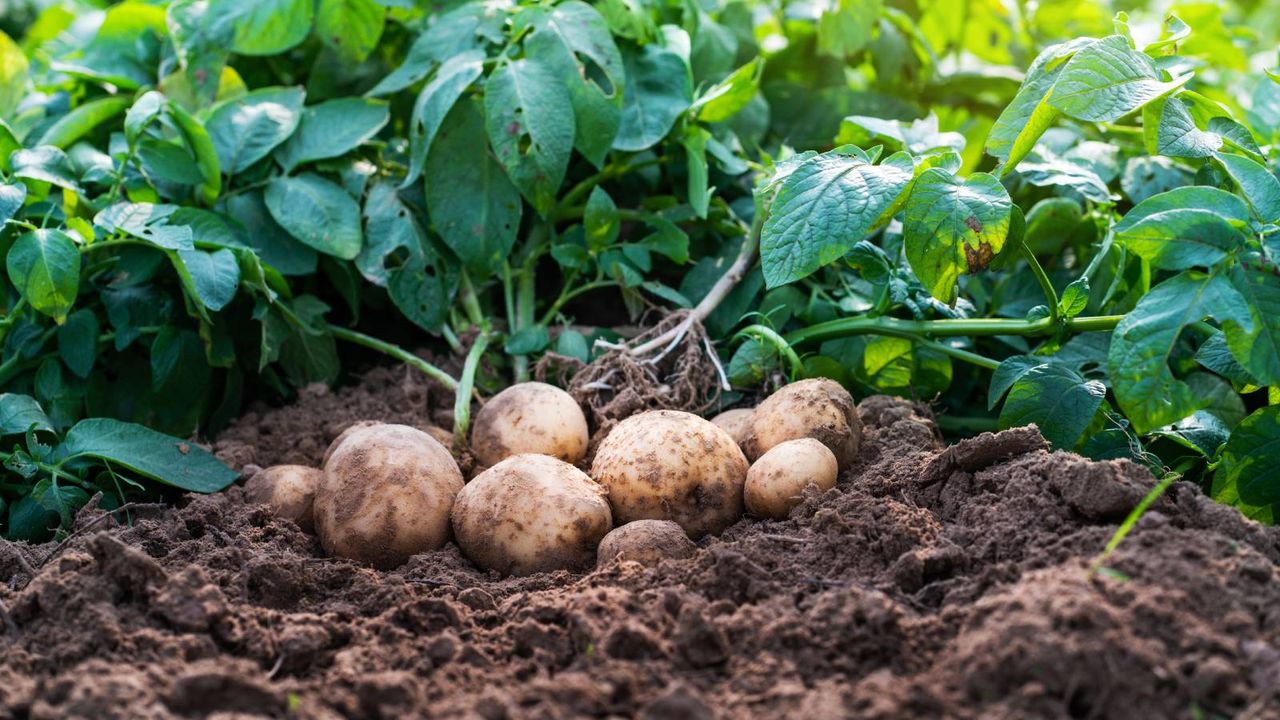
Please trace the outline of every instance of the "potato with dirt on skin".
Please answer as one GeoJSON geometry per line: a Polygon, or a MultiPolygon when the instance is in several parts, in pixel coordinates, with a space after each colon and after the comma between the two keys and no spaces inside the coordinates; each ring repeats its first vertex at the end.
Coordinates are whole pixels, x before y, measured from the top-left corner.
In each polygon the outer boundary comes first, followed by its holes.
{"type": "Polygon", "coordinates": [[[510,456],[529,453],[547,455],[573,464],[585,457],[589,438],[587,422],[582,409],[569,393],[552,385],[536,382],[528,382],[510,386],[487,401],[476,415],[471,435],[471,451],[480,464],[491,467],[510,456]]]}
{"type": "Polygon", "coordinates": [[[592,467],[592,477],[607,488],[616,523],[626,523],[646,519],[674,520],[693,539],[718,533],[740,518],[743,506],[743,489],[748,465],[744,454],[729,434],[709,421],[690,413],[670,410],[657,410],[637,414],[618,424],[599,445],[592,467]]]}
{"type": "Polygon", "coordinates": [[[746,445],[746,455],[754,461],[776,445],[786,441],[809,437],[822,442],[835,455],[840,471],[846,470],[852,464],[861,446],[862,426],[853,398],[839,383],[824,378],[802,380],[788,385],[776,391],[756,407],[750,422],[750,430],[746,445]]]}
{"type": "Polygon", "coordinates": [[[756,460],[748,470],[744,494],[747,511],[751,514],[762,518],[785,519],[793,508],[800,503],[804,488],[813,485],[824,491],[835,487],[839,469],[836,457],[826,445],[814,438],[803,438],[779,443],[756,460]]]}
{"type": "Polygon", "coordinates": [[[740,447],[744,447],[750,431],[750,422],[754,412],[754,408],[738,408],[724,411],[711,418],[711,422],[726,431],[740,447]]]}
{"type": "Polygon", "coordinates": [[[298,465],[276,465],[259,471],[245,483],[244,490],[246,500],[251,503],[269,505],[276,516],[293,521],[305,532],[314,531],[313,506],[316,490],[323,474],[319,469],[298,465]]]}
{"type": "Polygon", "coordinates": [[[505,575],[523,575],[560,569],[581,569],[590,565],[598,544],[613,526],[605,489],[575,467],[556,458],[537,454],[520,454],[506,458],[477,476],[460,491],[452,511],[452,523],[456,540],[464,555],[481,568],[497,571],[505,575]]]}
{"type": "Polygon", "coordinates": [[[638,520],[618,527],[607,534],[600,543],[597,553],[597,566],[604,566],[616,558],[639,563],[645,566],[652,566],[664,559],[683,559],[692,555],[697,548],[679,525],[668,520],[638,520]]]}
{"type": "MultiPolygon", "coordinates": [[[[385,424],[378,421],[370,420],[360,420],[353,423],[343,430],[328,446],[321,461],[321,469],[327,463],[329,458],[337,448],[352,434],[361,429],[376,425],[385,424]]],[[[447,449],[452,449],[454,436],[452,432],[435,425],[428,424],[417,427],[431,436],[447,449]]]]}
{"type": "Polygon", "coordinates": [[[333,452],[327,462],[316,495],[314,510],[316,533],[325,551],[382,569],[396,568],[416,553],[441,548],[450,537],[450,512],[464,479],[451,453],[428,434],[414,427],[392,424],[378,424],[353,430],[333,452]]]}

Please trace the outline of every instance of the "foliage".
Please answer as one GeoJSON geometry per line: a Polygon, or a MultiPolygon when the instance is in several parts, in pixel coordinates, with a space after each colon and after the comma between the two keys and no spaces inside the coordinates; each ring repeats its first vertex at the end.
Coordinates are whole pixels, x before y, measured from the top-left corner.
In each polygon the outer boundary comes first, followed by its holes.
{"type": "Polygon", "coordinates": [[[704,321],[739,392],[805,373],[833,376],[856,390],[938,398],[959,428],[1037,422],[1055,445],[1099,457],[1155,458],[1267,521],[1278,494],[1257,469],[1274,461],[1276,424],[1268,409],[1280,371],[1276,229],[1280,208],[1273,147],[1280,137],[1280,89],[1251,53],[1276,39],[1236,28],[1268,28],[1269,8],[1178,7],[1154,30],[1094,2],[965,2],[959,22],[955,3],[845,0],[807,5],[731,0],[696,4],[646,0],[453,2],[438,6],[388,0],[129,0],[99,8],[84,0],[61,0],[16,11],[0,33],[0,256],[0,387],[22,411],[0,431],[12,467],[1,488],[7,534],[35,538],[99,489],[120,503],[165,483],[208,491],[225,478],[210,466],[206,485],[188,487],[131,460],[142,446],[95,423],[136,423],[180,437],[215,434],[252,397],[286,398],[309,382],[332,383],[368,349],[406,360],[447,386],[494,391],[548,350],[585,361],[654,308],[692,308],[711,298],[704,321]],[[398,347],[427,340],[469,359],[457,378],[398,347]],[[738,256],[754,257],[760,258],[727,294],[716,289],[738,256]],[[95,455],[78,442],[86,425],[115,439],[95,455]],[[34,502],[53,515],[13,515],[34,502]]]}

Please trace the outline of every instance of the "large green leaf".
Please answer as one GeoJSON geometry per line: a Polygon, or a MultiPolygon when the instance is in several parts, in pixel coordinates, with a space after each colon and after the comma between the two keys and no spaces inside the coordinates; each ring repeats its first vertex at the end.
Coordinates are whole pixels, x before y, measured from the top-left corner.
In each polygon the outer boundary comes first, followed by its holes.
{"type": "Polygon", "coordinates": [[[53,425],[37,401],[29,395],[13,393],[0,393],[0,436],[8,435],[25,434],[30,429],[48,432],[53,432],[53,425]]]}
{"type": "Polygon", "coordinates": [[[913,169],[910,158],[902,152],[875,166],[859,156],[833,152],[808,158],[782,180],[761,233],[761,262],[767,286],[774,287],[800,279],[842,256],[867,233],[886,220],[911,181],[913,169]]]}
{"type": "MultiPolygon", "coordinates": [[[[55,69],[74,76],[88,78],[130,90],[155,83],[163,39],[166,33],[164,8],[145,2],[129,1],[111,5],[102,16],[91,41],[78,53],[62,54],[49,64],[55,69]]],[[[89,14],[86,18],[89,28],[97,18],[89,14]]]]}
{"type": "Polygon", "coordinates": [[[1217,160],[1240,188],[1242,193],[1259,218],[1268,223],[1280,222],[1280,182],[1267,168],[1248,158],[1237,155],[1224,153],[1217,156],[1217,160]]]}
{"type": "Polygon", "coordinates": [[[204,126],[216,150],[222,171],[226,173],[238,173],[265,157],[295,131],[301,118],[304,95],[302,88],[264,88],[221,104],[214,109],[204,126]]]}
{"type": "Polygon", "coordinates": [[[574,117],[574,147],[593,164],[600,166],[613,143],[621,121],[624,78],[623,61],[604,20],[594,8],[579,0],[570,0],[548,8],[534,8],[518,17],[533,29],[524,41],[527,55],[550,68],[569,91],[574,117]]]}
{"type": "Polygon", "coordinates": [[[103,123],[124,111],[129,105],[128,99],[121,97],[106,97],[84,103],[60,118],[46,130],[36,144],[56,147],[65,149],[103,123]]]}
{"type": "MultiPolygon", "coordinates": [[[[1171,97],[1160,104],[1161,110],[1156,128],[1156,151],[1166,156],[1185,158],[1197,158],[1212,157],[1223,145],[1222,137],[1215,133],[1199,129],[1183,101],[1177,97],[1171,97]]],[[[1144,125],[1147,119],[1144,115],[1144,125]]]]}
{"type": "Polygon", "coordinates": [[[221,19],[208,0],[176,0],[170,3],[166,11],[166,24],[186,80],[200,107],[204,107],[213,101],[217,94],[223,71],[234,39],[235,27],[231,21],[221,19]]]}
{"type": "Polygon", "coordinates": [[[1273,405],[1261,409],[1248,416],[1234,429],[1222,451],[1219,468],[1213,482],[1212,493],[1216,499],[1234,504],[1233,499],[1244,505],[1261,506],[1280,503],[1280,473],[1275,472],[1280,465],[1280,406],[1273,405]]]}
{"type": "Polygon", "coordinates": [[[167,204],[137,203],[120,202],[107,207],[94,216],[94,223],[110,232],[120,232],[167,250],[190,250],[194,248],[194,235],[189,225],[170,222],[180,207],[167,204]]]}
{"type": "Polygon", "coordinates": [[[224,248],[211,252],[200,250],[178,251],[174,253],[174,263],[184,284],[192,296],[207,309],[216,312],[225,307],[235,296],[240,280],[239,263],[233,251],[224,248]]]}
{"type": "Polygon", "coordinates": [[[489,7],[482,3],[467,3],[438,17],[435,22],[415,39],[399,67],[379,81],[367,94],[374,96],[380,96],[393,93],[408,87],[426,77],[440,64],[452,58],[482,47],[481,29],[486,16],[490,16],[489,22],[501,22],[505,15],[498,9],[489,7]]]}
{"type": "Polygon", "coordinates": [[[679,54],[656,43],[651,43],[624,53],[625,79],[622,116],[618,132],[613,141],[613,147],[622,151],[637,152],[649,148],[665,137],[680,116],[692,104],[692,84],[686,59],[679,54]]]}
{"type": "Polygon", "coordinates": [[[79,378],[87,378],[91,373],[97,357],[99,323],[93,311],[89,309],[81,309],[70,314],[64,324],[57,331],[57,341],[59,356],[70,371],[79,378]]]}
{"type": "Polygon", "coordinates": [[[1074,118],[1095,122],[1114,121],[1171,92],[1186,82],[1187,77],[1171,82],[1163,82],[1150,58],[1131,47],[1126,37],[1114,35],[1094,42],[1081,49],[1068,61],[1054,85],[1048,101],[1054,108],[1074,118]]]}
{"type": "Polygon", "coordinates": [[[1174,375],[1169,363],[1183,328],[1211,316],[1221,322],[1233,321],[1252,331],[1252,325],[1245,300],[1222,275],[1187,271],[1156,285],[1121,321],[1114,331],[1108,357],[1109,375],[1117,401],[1138,432],[1144,433],[1180,420],[1206,405],[1207,400],[1174,375]]]}
{"type": "Polygon", "coordinates": [[[341,156],[373,138],[388,122],[390,115],[386,102],[349,97],[331,100],[303,109],[296,131],[274,153],[286,173],[304,163],[341,156]]]}
{"type": "Polygon", "coordinates": [[[1244,244],[1244,238],[1233,222],[1242,224],[1247,218],[1247,209],[1239,197],[1212,187],[1190,186],[1155,195],[1136,205],[1114,228],[1116,241],[1159,268],[1180,271],[1195,266],[1210,267],[1244,244]]]}
{"type": "Polygon", "coordinates": [[[364,61],[376,47],[383,30],[387,11],[383,3],[373,0],[318,0],[315,13],[316,33],[324,43],[332,48],[345,61],[354,63],[364,61]]]}
{"type": "Polygon", "coordinates": [[[883,5],[883,0],[838,0],[833,7],[822,13],[817,22],[817,37],[819,50],[834,57],[847,58],[866,47],[874,37],[874,31],[878,26],[883,5]]]}
{"type": "Polygon", "coordinates": [[[0,32],[0,118],[6,118],[10,116],[26,93],[28,78],[28,61],[21,48],[4,32],[0,32]]]}
{"type": "Polygon", "coordinates": [[[1096,380],[1087,380],[1074,370],[1054,364],[1041,364],[1027,371],[1012,385],[999,418],[1000,428],[1009,428],[1035,423],[1045,437],[1058,449],[1070,450],[1076,447],[1102,406],[1106,393],[1106,385],[1096,380]]]}
{"type": "Polygon", "coordinates": [[[961,274],[982,271],[1003,248],[1012,223],[1012,202],[998,179],[986,173],[977,173],[964,180],[940,168],[924,171],[916,181],[906,202],[904,221],[904,244],[908,261],[917,276],[934,297],[949,304],[954,303],[957,295],[956,283],[961,274]]]}
{"type": "Polygon", "coordinates": [[[429,83],[422,89],[414,105],[410,126],[410,169],[401,186],[411,185],[419,176],[435,137],[448,114],[466,90],[483,72],[484,52],[475,50],[451,58],[443,64],[429,83]]]}
{"type": "Polygon", "coordinates": [[[39,146],[29,149],[14,150],[9,159],[14,177],[48,183],[74,191],[79,191],[78,176],[69,158],[61,149],[51,146],[39,146]]]}
{"type": "Polygon", "coordinates": [[[1003,161],[1001,175],[1006,174],[1033,149],[1039,138],[1058,116],[1058,112],[1048,101],[1065,63],[1078,51],[1094,41],[1081,39],[1048,47],[1036,57],[1012,102],[1002,111],[989,132],[985,146],[988,153],[1003,161]]]}
{"type": "Polygon", "coordinates": [[[355,262],[365,279],[383,287],[387,286],[392,271],[399,267],[419,269],[425,267],[428,245],[424,232],[408,207],[401,200],[393,183],[379,182],[373,186],[367,196],[363,210],[366,226],[364,246],[355,262]],[[397,256],[404,256],[395,264],[388,266],[388,260],[397,256]]]}
{"type": "Polygon", "coordinates": [[[241,0],[210,0],[209,16],[211,22],[228,23],[233,27],[231,50],[238,54],[263,56],[280,54],[299,44],[308,37],[312,28],[316,0],[255,0],[248,2],[241,0]]]}
{"type": "Polygon", "coordinates": [[[22,183],[8,184],[0,184],[0,226],[4,225],[9,219],[13,218],[22,207],[26,197],[26,187],[22,183]]]}
{"type": "Polygon", "coordinates": [[[575,138],[575,122],[571,96],[557,70],[531,57],[503,63],[490,75],[485,85],[485,126],[494,152],[514,184],[537,211],[544,216],[552,209],[567,169],[575,138]]]}
{"type": "Polygon", "coordinates": [[[522,215],[521,195],[488,150],[482,116],[475,102],[466,101],[456,105],[445,121],[427,159],[426,199],[432,224],[443,240],[474,275],[484,277],[498,271],[514,244],[522,215]]]}
{"type": "Polygon", "coordinates": [[[294,238],[271,217],[260,190],[236,193],[227,199],[226,212],[246,230],[250,244],[263,261],[284,275],[305,275],[315,272],[318,258],[315,251],[294,238]]]}
{"type": "Polygon", "coordinates": [[[34,309],[52,317],[60,324],[75,303],[79,287],[81,262],[79,249],[70,236],[60,230],[41,229],[25,233],[19,237],[8,251],[6,265],[9,278],[14,286],[34,309]]]}
{"type": "Polygon", "coordinates": [[[1235,322],[1224,323],[1225,340],[1233,356],[1258,384],[1280,387],[1280,277],[1276,265],[1254,257],[1231,269],[1230,282],[1245,300],[1252,320],[1252,327],[1247,327],[1235,322]]]}
{"type": "Polygon", "coordinates": [[[108,418],[90,418],[79,422],[69,431],[57,453],[64,459],[90,457],[103,460],[158,482],[192,492],[208,493],[220,491],[234,482],[238,475],[206,450],[190,442],[159,433],[141,425],[108,418]]]}
{"type": "Polygon", "coordinates": [[[346,260],[354,259],[359,253],[362,245],[360,213],[357,203],[343,188],[313,173],[304,173],[294,177],[278,177],[271,181],[264,194],[264,201],[273,219],[299,241],[321,252],[346,260]]]}

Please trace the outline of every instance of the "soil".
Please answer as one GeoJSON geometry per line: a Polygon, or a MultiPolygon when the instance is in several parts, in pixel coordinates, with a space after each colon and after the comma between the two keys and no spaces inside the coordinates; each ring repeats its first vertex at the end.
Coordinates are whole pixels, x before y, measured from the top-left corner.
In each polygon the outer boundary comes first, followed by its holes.
{"type": "MultiPolygon", "coordinates": [[[[1031,427],[980,436],[944,450],[924,408],[877,396],[859,403],[866,436],[858,457],[833,491],[811,492],[786,521],[742,520],[683,559],[667,559],[652,568],[617,560],[584,575],[559,572],[508,580],[476,570],[452,544],[385,573],[324,556],[314,538],[245,500],[239,488],[168,510],[138,510],[130,528],[83,510],[78,534],[63,546],[0,545],[0,718],[302,717],[307,718],[563,718],[918,717],[997,718],[1280,717],[1280,531],[1255,524],[1179,482],[1153,507],[1099,573],[1088,565],[1154,480],[1146,470],[1124,461],[1100,463],[1049,451],[1031,427]]],[[[215,447],[236,467],[319,462],[329,441],[353,421],[367,418],[438,425],[447,399],[404,370],[380,369],[341,392],[312,389],[290,408],[250,412],[215,447]]]]}

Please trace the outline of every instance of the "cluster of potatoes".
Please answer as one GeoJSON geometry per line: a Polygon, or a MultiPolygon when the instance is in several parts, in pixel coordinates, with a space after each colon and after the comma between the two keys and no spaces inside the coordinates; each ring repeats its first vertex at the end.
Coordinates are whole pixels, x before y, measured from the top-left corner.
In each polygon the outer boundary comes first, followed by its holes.
{"type": "Polygon", "coordinates": [[[384,569],[399,566],[416,553],[441,548],[452,536],[466,557],[482,568],[516,576],[558,569],[579,569],[620,556],[646,564],[692,553],[695,540],[722,531],[746,513],[765,518],[785,518],[809,485],[829,490],[857,455],[863,434],[852,396],[834,381],[813,378],[782,387],[754,409],[726,411],[709,421],[690,413],[666,410],[642,412],[616,425],[599,444],[588,474],[578,467],[588,452],[589,428],[581,408],[567,392],[543,383],[519,383],[494,396],[476,415],[470,448],[481,470],[467,483],[447,445],[453,439],[446,431],[367,422],[348,429],[328,448],[321,469],[279,465],[259,472],[246,485],[247,497],[315,532],[326,552],[384,569]]]}

